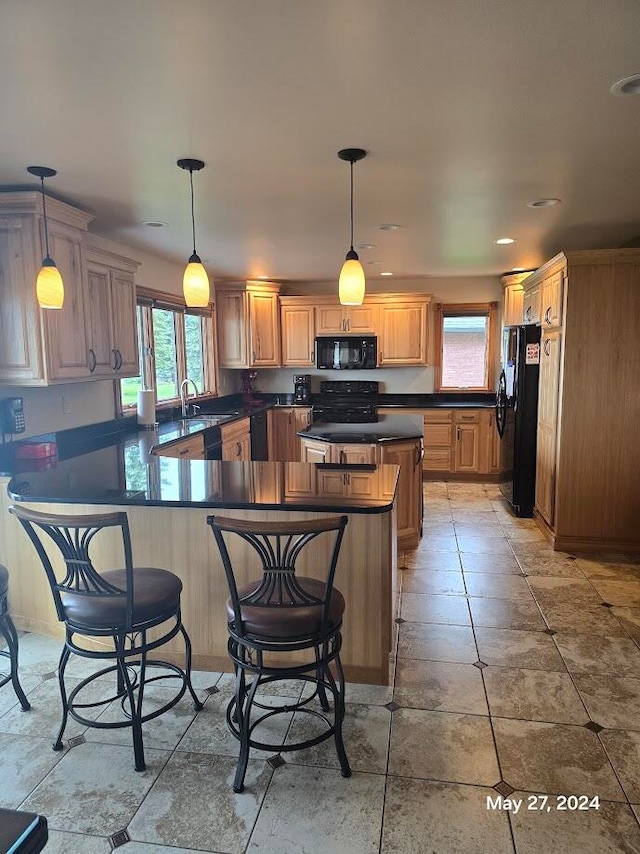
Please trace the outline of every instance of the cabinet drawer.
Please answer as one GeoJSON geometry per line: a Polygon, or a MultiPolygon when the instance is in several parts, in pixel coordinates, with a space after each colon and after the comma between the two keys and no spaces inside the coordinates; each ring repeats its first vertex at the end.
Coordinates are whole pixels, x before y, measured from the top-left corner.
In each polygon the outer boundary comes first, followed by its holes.
{"type": "Polygon", "coordinates": [[[439,471],[448,472],[452,470],[452,452],[450,448],[433,448],[425,447],[423,463],[423,469],[426,471],[439,471]]]}
{"type": "Polygon", "coordinates": [[[221,425],[221,438],[224,443],[236,440],[241,437],[250,432],[250,423],[249,418],[244,418],[226,425],[221,425]]]}
{"type": "Polygon", "coordinates": [[[425,449],[433,447],[443,447],[450,448],[452,443],[452,424],[424,424],[424,439],[425,449]]]}
{"type": "Polygon", "coordinates": [[[424,413],[424,420],[425,424],[432,423],[451,423],[453,420],[453,411],[445,409],[434,409],[424,413]]]}
{"type": "Polygon", "coordinates": [[[457,410],[455,413],[455,424],[466,423],[479,423],[481,410],[457,410]]]}
{"type": "Polygon", "coordinates": [[[178,441],[159,446],[153,452],[154,454],[162,456],[177,457],[192,459],[204,459],[204,439],[202,434],[178,441]]]}

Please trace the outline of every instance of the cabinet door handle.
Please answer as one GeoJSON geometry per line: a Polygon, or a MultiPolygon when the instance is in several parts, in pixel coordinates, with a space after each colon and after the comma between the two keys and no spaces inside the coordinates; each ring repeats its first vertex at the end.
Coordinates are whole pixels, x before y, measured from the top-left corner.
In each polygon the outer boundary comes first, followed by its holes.
{"type": "Polygon", "coordinates": [[[312,350],[310,355],[310,359],[312,364],[315,365],[315,354],[313,350],[312,350]]]}
{"type": "Polygon", "coordinates": [[[346,321],[346,331],[349,331],[350,327],[350,321],[348,318],[346,321]]]}
{"type": "Polygon", "coordinates": [[[344,451],[342,450],[340,450],[340,454],[339,459],[340,463],[346,463],[346,455],[344,451]]]}
{"type": "Polygon", "coordinates": [[[122,366],[123,362],[123,358],[121,353],[119,349],[117,349],[116,352],[118,361],[117,364],[116,370],[120,370],[122,366]]]}
{"type": "Polygon", "coordinates": [[[189,453],[189,448],[186,448],[181,450],[180,449],[179,454],[180,456],[185,455],[189,453]]]}
{"type": "Polygon", "coordinates": [[[550,339],[546,339],[543,346],[543,350],[545,355],[548,356],[550,355],[550,339]]]}
{"type": "Polygon", "coordinates": [[[114,349],[112,349],[111,352],[113,356],[113,363],[111,366],[113,370],[117,370],[118,361],[117,356],[117,351],[114,349]]]}
{"type": "Polygon", "coordinates": [[[96,370],[97,362],[95,351],[90,347],[89,352],[90,361],[89,366],[90,373],[92,373],[96,370]]]}
{"type": "Polygon", "coordinates": [[[458,426],[457,431],[457,441],[461,440],[460,439],[460,429],[458,426]]]}
{"type": "Polygon", "coordinates": [[[253,358],[253,361],[255,364],[256,360],[256,352],[254,349],[252,354],[253,358]]]}
{"type": "Polygon", "coordinates": [[[242,446],[240,442],[236,442],[236,455],[239,456],[241,455],[242,450],[242,446]]]}

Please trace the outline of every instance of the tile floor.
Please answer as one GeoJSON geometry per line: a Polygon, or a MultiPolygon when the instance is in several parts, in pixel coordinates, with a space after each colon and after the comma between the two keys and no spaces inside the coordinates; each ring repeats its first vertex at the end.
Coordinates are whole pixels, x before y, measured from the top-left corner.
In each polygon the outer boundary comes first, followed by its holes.
{"type": "MultiPolygon", "coordinates": [[[[196,716],[187,700],[146,727],[147,772],[135,773],[128,732],[68,727],[71,740],[60,755],[49,749],[58,723],[57,642],[30,634],[21,637],[21,674],[34,710],[20,713],[9,686],[0,691],[0,805],[35,810],[47,814],[51,830],[48,854],[102,854],[116,847],[127,854],[176,854],[181,851],[367,854],[380,851],[443,854],[640,853],[640,557],[617,555],[580,557],[550,551],[532,520],[517,520],[505,509],[495,485],[425,484],[425,529],[420,548],[402,556],[397,648],[393,687],[349,685],[346,742],[354,773],[348,781],[340,776],[332,743],[286,756],[286,763],[274,769],[259,752],[252,755],[245,794],[234,796],[231,786],[238,746],[224,724],[224,707],[231,689],[229,677],[205,672],[194,675],[206,707],[196,716]],[[487,800],[501,797],[524,800],[518,813],[487,809],[487,800]]],[[[313,721],[288,714],[265,725],[269,739],[296,740],[313,732],[313,721]]],[[[265,696],[265,703],[286,703],[300,688],[284,682],[265,696]]],[[[87,664],[78,661],[69,669],[70,678],[83,676],[87,664]]],[[[163,698],[162,687],[149,692],[150,704],[163,698]]],[[[92,700],[100,700],[103,686],[95,682],[92,700]]]]}

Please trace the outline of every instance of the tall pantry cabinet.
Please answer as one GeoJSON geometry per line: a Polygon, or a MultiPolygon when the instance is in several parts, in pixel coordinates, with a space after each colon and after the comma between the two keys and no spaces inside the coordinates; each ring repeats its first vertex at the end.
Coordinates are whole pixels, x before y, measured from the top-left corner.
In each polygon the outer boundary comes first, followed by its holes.
{"type": "Polygon", "coordinates": [[[637,438],[640,421],[640,337],[637,326],[640,315],[640,249],[561,252],[527,279],[527,289],[539,288],[541,338],[536,481],[536,515],[557,549],[639,551],[640,547],[640,443],[637,438]]]}

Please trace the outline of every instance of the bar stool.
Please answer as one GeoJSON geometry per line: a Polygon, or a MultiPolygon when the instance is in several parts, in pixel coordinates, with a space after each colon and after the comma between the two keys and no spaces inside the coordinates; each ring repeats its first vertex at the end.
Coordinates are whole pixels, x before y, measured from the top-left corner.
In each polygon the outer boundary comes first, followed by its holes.
{"type": "Polygon", "coordinates": [[[0,564],[0,632],[4,637],[7,643],[7,650],[0,650],[0,655],[9,659],[10,663],[10,673],[6,676],[0,675],[0,688],[11,681],[15,692],[23,711],[28,711],[31,707],[19,682],[18,675],[18,635],[12,620],[8,612],[8,587],[9,577],[8,570],[0,564]]]}
{"type": "Polygon", "coordinates": [[[227,726],[241,744],[233,791],[243,792],[250,748],[280,752],[305,749],[334,736],[342,777],[349,777],[351,772],[343,741],[342,727],[345,715],[345,689],[343,668],[340,660],[342,619],[345,607],[344,597],[333,585],[339,552],[347,520],[346,516],[299,522],[257,522],[210,516],[207,520],[213,531],[222,559],[230,592],[227,608],[229,638],[228,651],[235,669],[235,694],[227,706],[227,726]],[[325,722],[326,730],[318,736],[299,743],[285,745],[264,743],[253,738],[252,733],[262,721],[275,715],[292,711],[311,714],[325,722]],[[278,709],[264,705],[255,699],[259,686],[283,679],[299,679],[316,685],[311,696],[278,709]],[[225,535],[234,535],[253,548],[248,550],[262,576],[238,587],[231,560],[225,535]],[[327,573],[325,582],[296,574],[296,563],[304,549],[319,536],[329,542],[333,531],[333,544],[321,542],[313,553],[327,558],[327,573]],[[310,651],[313,659],[304,663],[280,664],[283,654],[310,651]],[[252,721],[251,714],[253,706],[267,711],[252,721]],[[330,710],[327,692],[333,696],[333,721],[326,715],[330,710]],[[323,713],[308,707],[317,696],[323,713]],[[335,665],[337,683],[331,668],[335,665]]]}
{"type": "Polygon", "coordinates": [[[36,549],[48,579],[59,620],[65,623],[65,641],[59,661],[58,675],[62,702],[62,722],[53,750],[62,750],[64,732],[69,715],[84,726],[106,729],[132,727],[135,770],[145,770],[142,724],[161,715],[177,704],[189,689],[195,710],[203,708],[191,685],[191,642],[181,620],[180,599],[183,584],[177,576],[163,569],[133,566],[131,539],[126,512],[76,516],[47,514],[13,506],[8,509],[20,522],[36,549]],[[89,555],[90,545],[97,534],[109,528],[119,529],[124,553],[124,568],[98,572],[89,555]],[[71,653],[88,659],[113,663],[85,678],[67,695],[64,678],[66,667],[71,653]],[[178,692],[166,703],[152,712],[142,714],[145,686],[158,680],[180,679],[178,692]],[[75,699],[84,688],[108,673],[116,673],[116,694],[98,703],[83,703],[75,699]],[[150,652],[170,641],[180,632],[185,642],[186,668],[147,657],[150,652]],[[115,701],[120,700],[125,719],[111,722],[88,719],[79,711],[115,701]],[[45,542],[50,546],[50,539],[59,550],[65,565],[64,577],[59,578],[45,549],[45,542]],[[76,635],[99,640],[103,647],[89,649],[79,645],[76,635]],[[154,676],[148,676],[147,668],[159,668],[164,672],[154,676]],[[169,622],[150,639],[147,632],[169,622]],[[110,640],[114,647],[107,646],[105,640],[110,640]]]}

